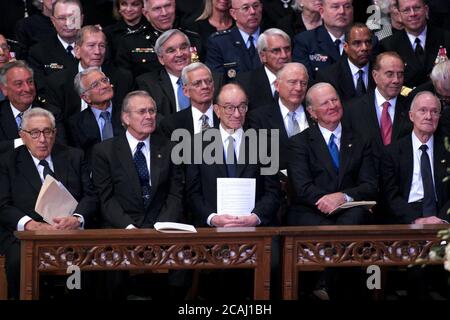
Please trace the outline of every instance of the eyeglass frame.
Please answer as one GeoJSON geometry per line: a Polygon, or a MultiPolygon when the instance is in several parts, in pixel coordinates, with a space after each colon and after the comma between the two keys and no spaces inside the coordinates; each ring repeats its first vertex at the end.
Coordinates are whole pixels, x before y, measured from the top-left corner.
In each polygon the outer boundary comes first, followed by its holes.
{"type": "Polygon", "coordinates": [[[108,76],[107,78],[106,76],[93,82],[85,89],[84,88],[83,94],[91,90],[98,88],[101,83],[106,84],[110,84],[110,80],[108,76]]]}
{"type": "Polygon", "coordinates": [[[263,51],[265,52],[269,52],[274,55],[279,55],[283,52],[281,51],[287,52],[291,52],[292,50],[292,46],[290,45],[282,47],[268,48],[264,48],[263,51]]]}
{"type": "Polygon", "coordinates": [[[411,13],[411,11],[415,14],[424,10],[426,6],[424,5],[417,5],[419,6],[408,7],[410,8],[405,8],[401,10],[398,7],[398,10],[401,14],[406,15],[411,13]]]}
{"type": "Polygon", "coordinates": [[[232,7],[232,9],[237,10],[244,14],[250,13],[249,12],[251,7],[254,11],[262,10],[263,4],[259,1],[257,2],[255,2],[252,4],[251,5],[245,4],[240,7],[232,7]]]}
{"type": "Polygon", "coordinates": [[[48,128],[43,129],[45,130],[34,129],[29,131],[24,129],[21,129],[21,131],[28,133],[33,140],[36,140],[40,138],[41,134],[45,137],[43,138],[52,138],[55,133],[55,128],[52,129],[48,128]],[[38,134],[37,136],[35,135],[38,134]]]}
{"type": "Polygon", "coordinates": [[[223,108],[225,114],[230,116],[234,114],[236,109],[237,109],[240,115],[245,114],[248,110],[248,104],[246,103],[242,103],[242,104],[238,106],[230,105],[224,105],[217,103],[217,105],[223,108]],[[243,108],[246,110],[241,110],[241,108],[243,108]],[[232,112],[231,110],[232,107],[232,112]],[[227,111],[228,110],[230,111],[227,111]]]}

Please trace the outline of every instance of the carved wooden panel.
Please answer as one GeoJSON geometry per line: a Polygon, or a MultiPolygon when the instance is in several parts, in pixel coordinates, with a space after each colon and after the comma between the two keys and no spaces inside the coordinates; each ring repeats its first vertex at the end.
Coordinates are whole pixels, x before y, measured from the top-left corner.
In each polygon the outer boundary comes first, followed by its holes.
{"type": "Polygon", "coordinates": [[[301,241],[297,242],[297,266],[308,265],[338,265],[343,266],[381,264],[406,265],[415,263],[417,259],[424,259],[426,263],[430,262],[428,256],[431,248],[439,243],[437,241],[419,240],[377,241],[333,241],[311,242],[301,241]]]}
{"type": "Polygon", "coordinates": [[[173,245],[112,245],[104,246],[62,245],[58,247],[52,246],[39,246],[38,251],[38,269],[48,271],[65,269],[71,265],[77,265],[87,270],[92,269],[102,269],[107,268],[116,269],[123,269],[145,267],[163,267],[190,266],[194,268],[201,265],[218,266],[252,265],[254,267],[256,264],[256,244],[204,244],[200,245],[182,244],[177,244],[173,245]]]}

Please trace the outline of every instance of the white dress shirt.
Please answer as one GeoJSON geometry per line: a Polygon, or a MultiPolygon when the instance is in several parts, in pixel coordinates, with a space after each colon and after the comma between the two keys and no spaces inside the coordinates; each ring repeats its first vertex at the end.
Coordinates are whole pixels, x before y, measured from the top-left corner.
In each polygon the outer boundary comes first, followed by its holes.
{"type": "Polygon", "coordinates": [[[328,145],[331,135],[332,134],[334,134],[335,138],[334,141],[340,151],[340,143],[342,132],[342,126],[340,122],[334,131],[331,131],[323,127],[318,124],[318,125],[320,131],[321,132],[326,144],[328,145]]]}
{"type": "MultiPolygon", "coordinates": [[[[297,107],[295,111],[294,111],[296,115],[296,119],[299,125],[300,133],[304,130],[309,127],[309,126],[306,115],[304,109],[302,105],[301,105],[297,107]]],[[[283,103],[280,98],[278,101],[284,124],[287,133],[289,134],[289,116],[288,114],[290,111],[283,103]]]]}
{"type": "Polygon", "coordinates": [[[178,84],[177,82],[181,76],[179,77],[173,75],[166,70],[169,76],[169,77],[171,83],[175,98],[176,110],[177,112],[180,111],[179,103],[178,98],[178,84]]]}
{"type": "Polygon", "coordinates": [[[383,109],[383,108],[382,104],[387,101],[390,103],[390,107],[388,109],[388,113],[392,122],[393,125],[394,121],[395,113],[395,109],[397,98],[398,97],[395,97],[389,100],[386,100],[381,94],[378,89],[377,87],[375,90],[375,98],[376,112],[378,121],[378,125],[381,129],[381,117],[383,109]]]}
{"type": "Polygon", "coordinates": [[[276,89],[275,90],[275,85],[274,83],[276,79],[276,75],[265,66],[264,65],[264,69],[266,74],[268,78],[272,93],[272,97],[273,96],[276,89]]]}
{"type": "Polygon", "coordinates": [[[425,50],[426,38],[427,30],[427,26],[425,26],[424,30],[417,36],[411,34],[407,32],[406,33],[411,44],[413,50],[414,52],[416,48],[416,44],[415,42],[416,38],[418,38],[420,39],[422,48],[425,50]]]}
{"type": "Polygon", "coordinates": [[[345,41],[345,34],[340,37],[341,38],[336,38],[333,34],[327,31],[330,36],[332,40],[334,46],[334,44],[335,40],[339,39],[341,40],[339,48],[340,54],[341,55],[342,55],[343,49],[343,45],[345,41]]]}
{"type": "MultiPolygon", "coordinates": [[[[21,111],[19,111],[10,101],[10,105],[14,118],[15,122],[16,120],[16,119],[19,113],[21,113],[21,111]]],[[[24,144],[21,138],[20,137],[15,139],[14,140],[14,148],[16,148],[24,144]]],[[[30,105],[24,112],[30,109],[31,107],[30,105]]]]}
{"type": "Polygon", "coordinates": [[[364,71],[363,76],[363,81],[366,89],[368,88],[369,70],[369,64],[367,64],[361,68],[360,68],[355,65],[348,59],[347,59],[351,72],[353,80],[354,88],[358,87],[357,86],[357,82],[359,78],[359,70],[363,70],[364,71]]]}

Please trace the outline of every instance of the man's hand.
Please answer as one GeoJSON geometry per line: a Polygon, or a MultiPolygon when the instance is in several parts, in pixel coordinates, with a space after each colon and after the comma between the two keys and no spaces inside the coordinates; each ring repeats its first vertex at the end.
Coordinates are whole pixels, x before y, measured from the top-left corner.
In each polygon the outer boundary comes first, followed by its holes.
{"type": "Polygon", "coordinates": [[[211,224],[217,227],[252,227],[257,225],[258,224],[258,220],[257,215],[253,214],[249,216],[235,216],[227,214],[222,214],[224,215],[215,215],[211,220],[211,224]]]}
{"type": "Polygon", "coordinates": [[[25,231],[29,231],[48,230],[55,230],[57,229],[53,226],[44,222],[39,222],[32,220],[31,220],[25,224],[24,229],[25,231]]]}
{"type": "Polygon", "coordinates": [[[443,224],[447,222],[435,216],[431,216],[429,217],[425,217],[414,220],[413,224],[443,224]]]}
{"type": "Polygon", "coordinates": [[[326,214],[328,214],[334,210],[340,205],[346,202],[345,195],[341,192],[338,192],[330,194],[324,196],[319,199],[316,203],[317,208],[322,212],[326,214]]]}
{"type": "Polygon", "coordinates": [[[60,230],[72,230],[77,229],[81,226],[76,216],[71,216],[69,217],[55,217],[53,220],[55,229],[60,230]]]}

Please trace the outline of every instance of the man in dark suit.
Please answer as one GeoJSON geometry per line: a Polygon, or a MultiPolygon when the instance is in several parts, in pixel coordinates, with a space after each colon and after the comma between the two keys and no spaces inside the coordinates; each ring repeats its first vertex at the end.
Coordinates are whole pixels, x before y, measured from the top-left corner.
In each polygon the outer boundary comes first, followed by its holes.
{"type": "Polygon", "coordinates": [[[289,138],[302,131],[314,124],[303,103],[307,89],[308,83],[308,76],[306,68],[301,63],[286,63],[277,73],[277,77],[275,82],[275,86],[278,93],[278,97],[277,101],[269,105],[262,106],[252,111],[248,115],[247,120],[249,127],[257,130],[262,129],[269,129],[269,136],[272,129],[277,129],[279,137],[279,151],[280,169],[283,170],[287,168],[289,138]]]}
{"type": "Polygon", "coordinates": [[[183,83],[183,89],[184,93],[190,100],[190,107],[168,116],[163,119],[160,126],[161,131],[170,139],[174,130],[179,129],[185,129],[192,135],[199,133],[209,128],[215,127],[218,128],[219,120],[213,110],[214,82],[210,69],[202,63],[196,62],[184,67],[181,76],[183,83]]]}
{"type": "Polygon", "coordinates": [[[290,38],[283,30],[272,28],[263,32],[258,39],[256,47],[261,61],[263,65],[254,70],[247,72],[239,73],[236,80],[245,90],[249,99],[249,110],[274,102],[276,73],[287,63],[291,62],[291,42],[290,38]]]}
{"type": "Polygon", "coordinates": [[[0,152],[15,148],[23,144],[23,142],[19,136],[18,131],[20,130],[21,120],[24,112],[31,108],[38,107],[42,107],[52,112],[56,119],[56,126],[58,130],[56,139],[58,143],[66,144],[66,136],[60,110],[53,106],[36,97],[36,90],[33,77],[33,70],[23,61],[19,60],[6,63],[0,70],[0,88],[7,99],[0,103],[0,152]]]}
{"type": "Polygon", "coordinates": [[[352,4],[353,0],[324,0],[323,5],[320,11],[323,21],[323,25],[315,29],[303,32],[297,35],[294,40],[293,57],[293,61],[299,62],[306,66],[310,79],[314,79],[317,72],[321,69],[338,61],[343,51],[344,37],[344,33],[353,21],[353,8],[352,4]]]}
{"type": "Polygon", "coordinates": [[[405,86],[413,88],[422,84],[429,80],[428,76],[432,69],[441,47],[445,49],[448,57],[450,53],[450,35],[449,31],[435,27],[427,23],[428,7],[423,0],[397,0],[398,8],[402,17],[402,21],[405,29],[385,39],[381,42],[381,47],[383,51],[396,51],[403,59],[406,65],[405,70],[405,86]]]}
{"type": "Polygon", "coordinates": [[[404,65],[400,56],[394,52],[386,52],[377,56],[372,74],[377,87],[364,96],[350,100],[344,110],[344,118],[346,122],[352,129],[357,134],[371,140],[376,168],[379,169],[379,163],[384,147],[410,133],[412,128],[408,115],[409,105],[406,101],[406,98],[400,94],[403,85],[404,69],[404,65]]]}
{"type": "Polygon", "coordinates": [[[34,69],[38,83],[41,83],[45,77],[51,74],[76,65],[76,59],[73,52],[76,35],[81,26],[83,20],[83,16],[81,10],[81,6],[78,0],[59,0],[53,3],[51,20],[56,31],[56,34],[41,42],[37,43],[31,47],[27,58],[32,68],[34,69]]]}
{"type": "Polygon", "coordinates": [[[82,28],[77,34],[74,51],[79,63],[66,70],[59,72],[48,77],[46,81],[48,85],[44,91],[44,95],[49,102],[61,108],[63,115],[65,121],[74,114],[78,113],[87,108],[87,103],[79,96],[74,87],[73,81],[77,73],[91,67],[100,67],[103,73],[110,79],[110,83],[114,86],[115,99],[120,106],[123,99],[127,93],[133,89],[133,79],[130,72],[121,68],[118,68],[109,63],[104,63],[105,59],[106,45],[106,38],[101,29],[97,26],[88,25],[82,28]]]}
{"type": "Polygon", "coordinates": [[[262,3],[258,0],[231,0],[232,6],[229,13],[236,22],[236,26],[228,30],[216,32],[209,37],[207,45],[206,63],[212,71],[226,74],[229,79],[233,79],[237,73],[249,71],[253,70],[261,66],[261,62],[256,51],[256,44],[259,36],[262,31],[260,27],[262,18],[262,3]]]}
{"type": "Polygon", "coordinates": [[[336,225],[363,224],[369,222],[370,212],[362,207],[355,207],[334,212],[337,207],[347,202],[366,200],[374,200],[377,192],[377,179],[372,157],[370,143],[347,128],[341,122],[343,111],[338,95],[332,86],[326,83],[318,83],[311,87],[306,96],[306,105],[313,119],[317,121],[319,125],[310,127],[290,140],[290,150],[288,162],[288,176],[293,192],[292,204],[287,213],[287,221],[289,225],[336,225]]]}
{"type": "Polygon", "coordinates": [[[120,117],[120,106],[113,101],[114,91],[109,79],[105,74],[95,67],[91,67],[81,72],[75,77],[74,84],[79,96],[88,103],[88,108],[79,113],[77,113],[70,117],[68,123],[68,134],[69,142],[74,146],[84,150],[89,164],[91,159],[92,147],[99,142],[109,139],[122,133],[123,129],[120,117]]]}
{"type": "Polygon", "coordinates": [[[83,228],[91,223],[97,210],[98,204],[89,176],[89,171],[83,159],[83,153],[79,150],[61,145],[55,144],[55,119],[49,111],[41,108],[34,108],[25,112],[22,119],[22,128],[19,134],[25,144],[3,155],[0,164],[0,253],[6,254],[6,265],[9,291],[12,298],[19,298],[20,258],[20,241],[12,235],[14,231],[33,230],[67,230],[83,228]],[[41,186],[47,174],[51,175],[61,182],[78,202],[73,215],[56,217],[51,221],[45,221],[34,209],[41,186]]]}
{"type": "Polygon", "coordinates": [[[342,102],[344,103],[354,97],[359,97],[363,95],[368,91],[373,90],[374,84],[371,72],[372,70],[370,61],[372,53],[372,32],[365,24],[357,23],[347,30],[345,34],[344,51],[347,55],[342,56],[337,62],[330,66],[322,69],[317,72],[316,78],[316,82],[328,82],[334,86],[342,102]]]}

